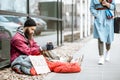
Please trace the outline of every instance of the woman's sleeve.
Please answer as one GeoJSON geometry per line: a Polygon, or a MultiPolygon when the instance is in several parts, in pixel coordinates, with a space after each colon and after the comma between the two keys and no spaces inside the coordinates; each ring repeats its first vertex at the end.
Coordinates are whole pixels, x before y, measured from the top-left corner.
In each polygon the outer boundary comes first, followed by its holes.
{"type": "Polygon", "coordinates": [[[115,5],[115,0],[112,0],[112,4],[111,2],[110,7],[109,9],[114,10],[116,6],[115,5]]]}

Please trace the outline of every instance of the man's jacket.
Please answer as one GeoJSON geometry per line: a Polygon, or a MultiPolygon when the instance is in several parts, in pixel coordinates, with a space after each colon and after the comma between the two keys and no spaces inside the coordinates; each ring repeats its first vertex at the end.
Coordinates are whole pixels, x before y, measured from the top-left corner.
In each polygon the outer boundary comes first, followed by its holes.
{"type": "Polygon", "coordinates": [[[23,29],[21,28],[20,27],[17,31],[17,32],[11,40],[11,49],[10,54],[11,52],[11,58],[10,59],[12,63],[14,60],[15,59],[21,55],[39,55],[40,54],[40,50],[39,47],[33,39],[29,40],[24,36],[23,29]]]}

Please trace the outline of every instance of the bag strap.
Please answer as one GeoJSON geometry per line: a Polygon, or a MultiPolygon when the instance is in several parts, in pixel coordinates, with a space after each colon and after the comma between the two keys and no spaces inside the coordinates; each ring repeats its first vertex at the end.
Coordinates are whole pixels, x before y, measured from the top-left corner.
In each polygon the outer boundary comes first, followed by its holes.
{"type": "MultiPolygon", "coordinates": [[[[112,0],[106,0],[107,2],[112,3],[112,0]]],[[[103,0],[99,0],[100,4],[103,0]]]]}

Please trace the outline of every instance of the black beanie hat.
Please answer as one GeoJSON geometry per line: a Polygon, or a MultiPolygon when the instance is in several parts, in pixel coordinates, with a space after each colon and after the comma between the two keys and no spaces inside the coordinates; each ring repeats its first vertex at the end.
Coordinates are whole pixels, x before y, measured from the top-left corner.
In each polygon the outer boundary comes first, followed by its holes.
{"type": "Polygon", "coordinates": [[[36,22],[34,20],[29,17],[27,17],[27,19],[24,24],[24,27],[27,27],[36,26],[36,22]]]}

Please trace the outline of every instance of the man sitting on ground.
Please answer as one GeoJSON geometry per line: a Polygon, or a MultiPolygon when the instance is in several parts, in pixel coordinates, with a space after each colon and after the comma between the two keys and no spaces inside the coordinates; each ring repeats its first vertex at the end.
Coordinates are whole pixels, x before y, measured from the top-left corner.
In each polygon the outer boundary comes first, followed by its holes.
{"type": "MultiPolygon", "coordinates": [[[[28,56],[31,55],[42,55],[42,51],[40,50],[40,46],[37,45],[33,38],[33,35],[36,28],[36,24],[34,20],[29,17],[28,17],[24,24],[24,27],[20,27],[17,31],[17,33],[12,37],[11,42],[11,66],[12,70],[14,70],[16,72],[21,74],[22,73],[30,75],[37,75],[37,74],[28,56]]],[[[81,63],[79,58],[78,60],[71,62],[73,61],[69,62],[61,62],[59,61],[55,62],[47,60],[47,59],[46,57],[46,61],[48,65],[48,67],[49,67],[51,71],[59,73],[61,72],[62,73],[76,72],[80,72],[81,70],[80,63],[81,63]]]]}

